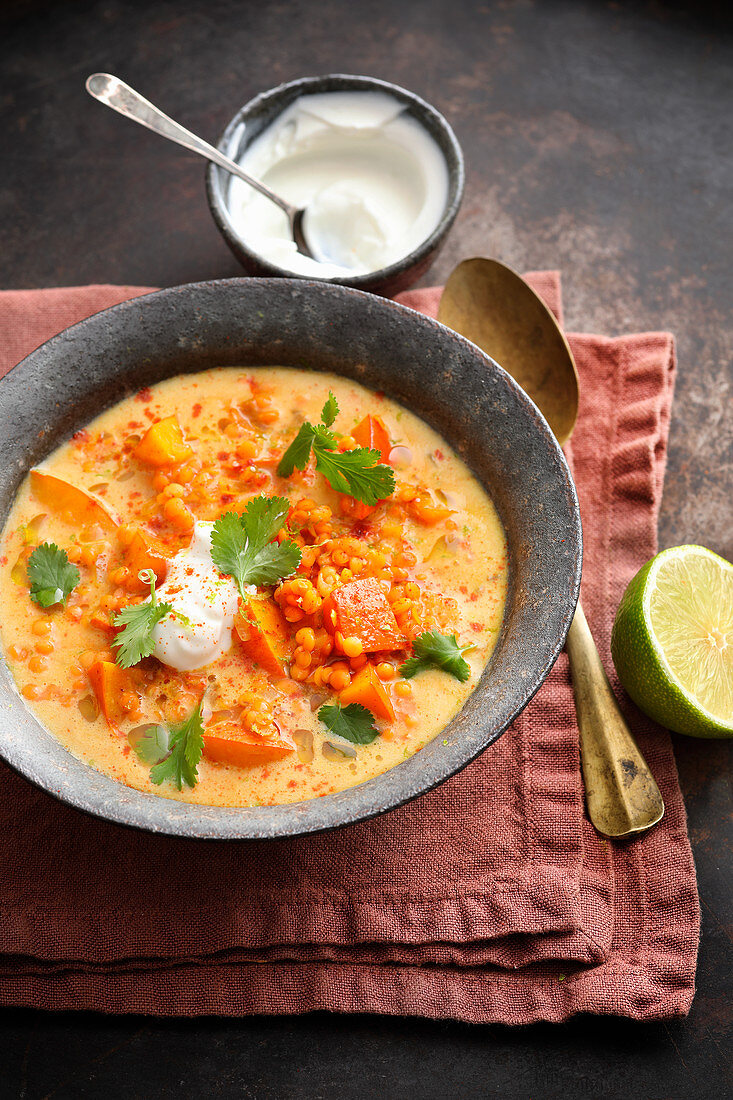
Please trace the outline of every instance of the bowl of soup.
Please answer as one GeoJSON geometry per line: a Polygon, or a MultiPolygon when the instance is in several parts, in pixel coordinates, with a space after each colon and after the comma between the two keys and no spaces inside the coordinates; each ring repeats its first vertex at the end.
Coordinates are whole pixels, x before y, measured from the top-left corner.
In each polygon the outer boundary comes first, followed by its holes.
{"type": "Polygon", "coordinates": [[[452,331],[408,309],[349,288],[292,280],[242,279],[172,288],[121,304],[68,329],[31,354],[0,382],[0,547],[2,758],[31,780],[72,805],[117,822],[175,835],[229,839],[282,837],[342,826],[394,808],[450,777],[498,738],[542,684],[563,644],[578,596],[582,544],[577,499],[565,459],[537,408],[498,365],[452,331]]]}

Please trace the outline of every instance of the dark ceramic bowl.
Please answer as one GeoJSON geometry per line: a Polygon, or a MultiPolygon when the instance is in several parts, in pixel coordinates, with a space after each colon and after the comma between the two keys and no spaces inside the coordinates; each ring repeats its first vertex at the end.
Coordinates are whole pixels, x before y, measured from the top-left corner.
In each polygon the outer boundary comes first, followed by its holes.
{"type": "Polygon", "coordinates": [[[387,811],[429,790],[459,770],[499,737],[543,683],[563,644],[577,601],[581,563],[581,532],[577,499],[565,459],[537,408],[504,371],[473,345],[448,329],[404,307],[351,289],[301,281],[242,279],[186,285],[128,301],[69,328],[32,353],[0,382],[0,516],[3,524],[24,474],[93,417],[129,394],[172,375],[219,365],[288,365],[343,374],[404,404],[440,432],[464,459],[492,496],[507,534],[510,566],[508,601],[501,635],[490,663],[459,715],[422,751],[381,776],[343,792],[292,805],[236,809],[197,806],[135,791],[97,772],[68,753],[35,718],[17,692],[4,662],[0,664],[0,755],[27,778],[63,800],[109,820],[169,834],[222,839],[285,837],[333,828],[387,811]]]}
{"type": "MultiPolygon", "coordinates": [[[[302,95],[334,91],[381,91],[404,103],[407,114],[413,116],[435,140],[445,158],[449,177],[448,199],[442,217],[434,232],[414,250],[398,262],[371,273],[345,278],[323,279],[328,282],[350,286],[381,295],[394,295],[416,282],[435,259],[456,216],[463,196],[464,184],[464,164],[461,148],[450,125],[437,110],[413,93],[391,83],[369,77],[331,74],[318,77],[307,77],[283,84],[259,95],[240,109],[227,126],[217,144],[220,151],[236,162],[252,141],[265,129],[296,99],[302,95]]],[[[230,174],[211,163],[207,170],[207,197],[214,220],[229,247],[250,275],[298,278],[295,274],[269,262],[252,250],[234,229],[229,218],[227,198],[230,174]]]]}

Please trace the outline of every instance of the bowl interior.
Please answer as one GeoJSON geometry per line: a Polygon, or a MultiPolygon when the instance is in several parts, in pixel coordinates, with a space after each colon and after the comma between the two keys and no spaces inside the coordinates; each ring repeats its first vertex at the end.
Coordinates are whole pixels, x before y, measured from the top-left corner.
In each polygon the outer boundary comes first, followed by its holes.
{"type": "Polygon", "coordinates": [[[439,431],[468,464],[494,500],[507,535],[510,563],[509,593],[501,638],[476,690],[445,731],[416,755],[388,772],[348,791],[293,805],[236,809],[195,806],[131,790],[74,759],[37,721],[19,697],[5,664],[0,665],[0,754],[23,774],[59,798],[111,820],[176,835],[213,838],[265,838],[320,831],[386,811],[429,789],[463,767],[502,733],[543,682],[562,646],[577,601],[581,558],[581,530],[574,486],[562,454],[539,411],[504,371],[475,347],[441,325],[399,305],[351,289],[300,280],[243,279],[187,285],[128,301],[70,328],[34,352],[0,382],[0,513],[3,523],[25,472],[94,416],[128,394],[170,376],[220,365],[284,365],[342,374],[403,403],[439,431]]]}
{"type": "MultiPolygon", "coordinates": [[[[463,195],[464,183],[463,155],[452,128],[438,111],[414,93],[389,82],[370,77],[332,74],[323,76],[301,78],[260,94],[241,108],[228,124],[216,145],[229,158],[237,161],[249,145],[299,96],[336,91],[381,91],[403,103],[407,114],[416,119],[432,137],[441,151],[448,169],[449,184],[445,210],[433,233],[408,255],[391,265],[366,274],[345,278],[332,278],[325,281],[371,290],[383,284],[393,292],[392,281],[395,276],[410,269],[412,278],[400,281],[400,289],[415,281],[432,260],[439,244],[454,221],[463,195]]],[[[207,188],[209,203],[217,225],[235,254],[242,260],[251,259],[258,272],[293,278],[298,276],[268,261],[252,250],[233,226],[229,216],[228,193],[231,175],[212,163],[207,170],[207,188]]]]}

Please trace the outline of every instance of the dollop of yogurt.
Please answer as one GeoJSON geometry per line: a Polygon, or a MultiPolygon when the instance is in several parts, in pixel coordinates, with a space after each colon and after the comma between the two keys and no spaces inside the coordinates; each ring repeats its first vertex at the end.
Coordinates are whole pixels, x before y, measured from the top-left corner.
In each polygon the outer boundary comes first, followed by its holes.
{"type": "Polygon", "coordinates": [[[163,663],[180,671],[189,671],[207,665],[228,651],[232,643],[232,630],[239,597],[237,586],[232,578],[221,575],[211,557],[211,535],[214,523],[196,522],[189,547],[180,551],[170,560],[165,583],[156,589],[157,601],[170,603],[175,610],[154,627],[154,655],[163,663]]]}
{"type": "Polygon", "coordinates": [[[307,241],[320,261],[350,270],[361,267],[378,269],[387,246],[386,227],[389,219],[372,197],[360,194],[358,190],[346,183],[338,183],[317,192],[305,212],[303,227],[307,241]]]}
{"type": "Polygon", "coordinates": [[[228,152],[251,174],[305,212],[303,229],[316,260],[297,252],[285,213],[238,178],[232,176],[227,190],[227,212],[232,229],[266,260],[293,273],[324,279],[374,272],[403,258],[430,236],[437,226],[445,208],[448,194],[448,171],[443,154],[433,138],[396,98],[384,92],[368,91],[311,94],[299,97],[236,158],[243,130],[234,131],[228,152]]]}

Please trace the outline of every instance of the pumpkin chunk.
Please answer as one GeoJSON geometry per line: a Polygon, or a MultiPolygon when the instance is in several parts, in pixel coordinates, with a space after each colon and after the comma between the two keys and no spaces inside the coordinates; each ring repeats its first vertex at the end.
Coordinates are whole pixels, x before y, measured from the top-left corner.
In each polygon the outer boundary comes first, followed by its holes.
{"type": "Polygon", "coordinates": [[[377,450],[380,452],[382,463],[388,463],[391,449],[391,441],[386,427],[381,417],[368,414],[363,419],[351,432],[351,436],[359,446],[377,450]]]}
{"type": "Polygon", "coordinates": [[[376,715],[389,721],[394,721],[395,713],[387,691],[377,675],[373,666],[367,663],[354,677],[350,685],[340,692],[339,701],[344,707],[354,703],[361,704],[376,715]]]}
{"type": "Polygon", "coordinates": [[[271,598],[253,596],[241,601],[234,623],[235,629],[242,643],[245,653],[256,663],[274,677],[281,678],[285,675],[284,663],[290,656],[289,634],[286,622],[279,608],[271,598]]]}
{"type": "Polygon", "coordinates": [[[428,526],[432,526],[446,519],[453,514],[451,509],[442,505],[434,503],[428,493],[420,493],[415,499],[408,504],[409,511],[418,522],[428,526]]]}
{"type": "Polygon", "coordinates": [[[141,591],[149,591],[149,584],[140,580],[139,575],[141,571],[150,569],[155,573],[157,585],[165,580],[168,569],[168,561],[165,555],[165,548],[157,539],[138,530],[124,550],[123,554],[126,564],[132,575],[129,585],[141,591]]]}
{"type": "Polygon", "coordinates": [[[342,513],[356,521],[361,521],[367,518],[377,510],[378,505],[368,505],[348,495],[340,495],[340,505],[342,513]]]}
{"type": "Polygon", "coordinates": [[[332,634],[339,630],[344,637],[353,637],[361,641],[364,653],[396,650],[404,647],[405,639],[400,630],[391,607],[378,581],[373,578],[364,578],[351,581],[335,589],[323,604],[323,623],[332,634]]]}
{"type": "Polygon", "coordinates": [[[117,519],[103,503],[82,489],[64,480],[39,469],[33,469],[30,473],[30,484],[32,493],[38,501],[51,511],[74,524],[77,530],[97,525],[107,533],[115,532],[119,524],[117,519]]]}
{"type": "Polygon", "coordinates": [[[292,740],[278,731],[270,739],[246,730],[240,725],[234,722],[220,722],[213,726],[206,728],[203,735],[205,755],[212,761],[240,766],[246,766],[265,763],[282,759],[294,751],[296,747],[292,740]]]}
{"type": "Polygon", "coordinates": [[[175,415],[171,415],[157,422],[150,427],[138,445],[134,453],[140,461],[156,467],[161,467],[178,464],[193,455],[193,450],[189,444],[184,441],[182,430],[175,415]]]}
{"type": "Polygon", "coordinates": [[[88,676],[93,690],[98,701],[101,712],[112,727],[116,728],[120,721],[127,717],[128,708],[123,705],[123,697],[125,693],[134,692],[134,685],[128,673],[114,662],[98,660],[88,669],[88,676]]]}

